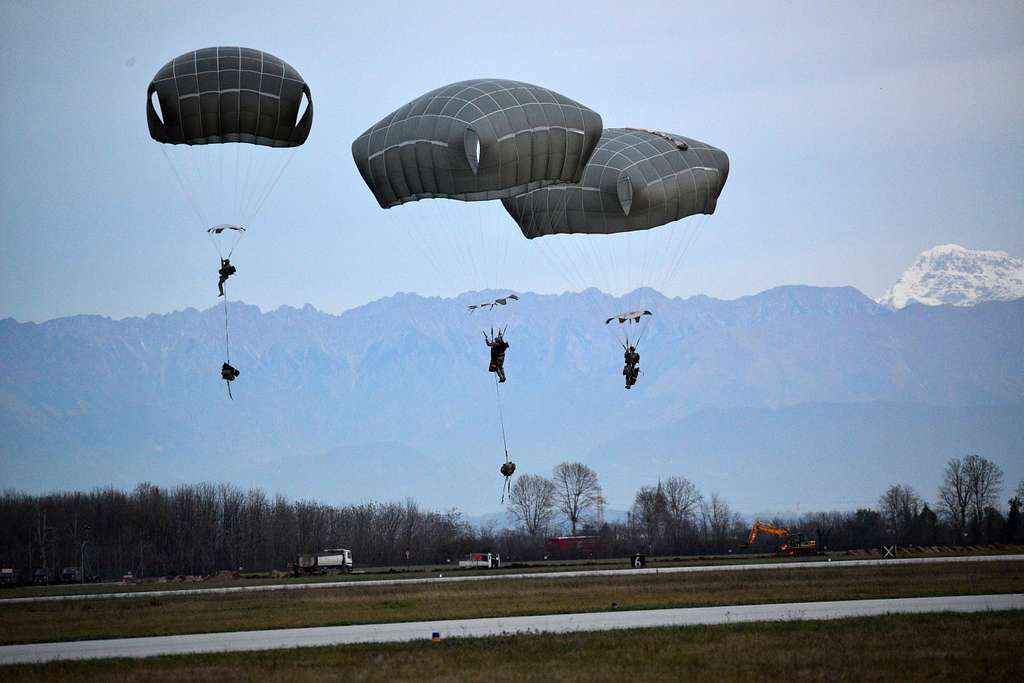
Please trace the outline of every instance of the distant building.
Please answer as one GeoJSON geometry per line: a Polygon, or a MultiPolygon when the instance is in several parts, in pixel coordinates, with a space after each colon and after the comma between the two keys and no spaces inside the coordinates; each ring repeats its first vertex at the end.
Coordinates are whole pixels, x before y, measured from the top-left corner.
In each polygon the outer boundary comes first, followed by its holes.
{"type": "Polygon", "coordinates": [[[593,535],[587,536],[570,536],[550,537],[545,539],[545,554],[552,559],[569,559],[592,558],[599,547],[601,537],[593,535]]]}

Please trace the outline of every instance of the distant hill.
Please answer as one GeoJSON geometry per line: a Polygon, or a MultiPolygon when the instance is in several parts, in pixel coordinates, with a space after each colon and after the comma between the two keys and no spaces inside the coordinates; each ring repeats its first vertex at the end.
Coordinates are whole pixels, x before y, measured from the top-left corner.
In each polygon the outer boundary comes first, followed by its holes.
{"type": "Polygon", "coordinates": [[[1024,477],[1024,300],[891,310],[853,289],[796,286],[729,301],[706,298],[668,299],[648,289],[617,299],[594,290],[553,296],[528,293],[493,317],[466,315],[465,305],[508,293],[479,292],[448,300],[401,293],[337,315],[286,307],[264,313],[252,305],[232,304],[232,362],[243,371],[230,402],[217,372],[224,352],[221,308],[116,320],[80,315],[39,324],[0,320],[0,421],[3,486],[30,490],[220,480],[334,502],[415,498],[426,505],[478,514],[499,509],[501,448],[493,382],[480,332],[493,319],[509,323],[508,382],[501,391],[511,453],[521,472],[545,472],[564,458],[585,459],[602,475],[612,508],[627,509],[635,489],[662,476],[685,475],[750,511],[778,503],[789,509],[803,501],[874,500],[888,481],[907,481],[931,497],[940,463],[954,455],[977,451],[1002,463],[1009,483],[1024,477]],[[642,372],[638,386],[626,393],[621,384],[622,351],[608,333],[602,317],[641,306],[656,312],[640,351],[642,372]]]}

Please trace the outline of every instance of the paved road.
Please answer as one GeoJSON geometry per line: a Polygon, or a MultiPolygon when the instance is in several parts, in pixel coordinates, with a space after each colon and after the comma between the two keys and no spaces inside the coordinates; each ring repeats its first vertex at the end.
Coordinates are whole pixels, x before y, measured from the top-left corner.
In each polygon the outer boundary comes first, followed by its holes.
{"type": "Polygon", "coordinates": [[[557,633],[655,627],[770,621],[819,620],[901,613],[968,612],[1024,609],[1024,594],[1000,595],[961,596],[772,604],[489,618],[306,628],[18,645],[0,647],[0,664],[9,664],[120,657],[141,658],[149,656],[261,650],[287,648],[427,640],[435,631],[444,637],[476,637],[515,633],[542,632],[557,633]]]}
{"type": "Polygon", "coordinates": [[[941,563],[1024,561],[1024,554],[908,558],[860,560],[799,562],[781,562],[746,564],[725,564],[639,569],[618,569],[540,572],[501,573],[455,576],[443,576],[420,578],[373,580],[353,580],[210,588],[147,591],[10,598],[0,599],[0,606],[12,604],[80,600],[148,598],[157,597],[180,597],[248,592],[267,592],[291,590],[304,590],[371,587],[499,580],[557,579],[586,577],[673,574],[704,572],[765,570],[788,570],[911,565],[941,563]]]}

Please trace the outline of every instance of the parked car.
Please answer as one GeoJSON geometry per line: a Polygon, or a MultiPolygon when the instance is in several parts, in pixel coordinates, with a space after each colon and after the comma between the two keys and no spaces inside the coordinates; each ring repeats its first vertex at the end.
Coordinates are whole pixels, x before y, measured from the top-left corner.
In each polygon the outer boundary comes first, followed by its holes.
{"type": "Polygon", "coordinates": [[[51,574],[49,568],[36,568],[33,573],[33,584],[38,585],[49,585],[51,578],[51,574]]]}
{"type": "Polygon", "coordinates": [[[0,586],[13,586],[20,585],[21,581],[21,576],[15,568],[9,567],[0,568],[0,586]]]}
{"type": "Polygon", "coordinates": [[[68,566],[61,569],[60,579],[61,583],[82,583],[83,577],[81,568],[76,566],[68,566]]]}

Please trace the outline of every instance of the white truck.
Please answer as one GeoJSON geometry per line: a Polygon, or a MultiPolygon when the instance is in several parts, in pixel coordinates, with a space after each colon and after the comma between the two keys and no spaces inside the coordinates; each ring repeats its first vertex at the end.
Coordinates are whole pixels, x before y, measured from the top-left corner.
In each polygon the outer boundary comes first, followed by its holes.
{"type": "Polygon", "coordinates": [[[297,576],[317,574],[321,575],[330,574],[351,573],[353,566],[352,555],[350,549],[326,549],[316,553],[299,555],[293,567],[293,574],[297,576]]]}
{"type": "Polygon", "coordinates": [[[500,567],[500,555],[489,553],[471,553],[464,559],[459,561],[459,568],[496,568],[500,567]]]}

